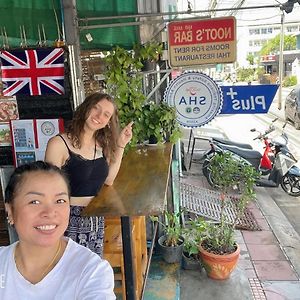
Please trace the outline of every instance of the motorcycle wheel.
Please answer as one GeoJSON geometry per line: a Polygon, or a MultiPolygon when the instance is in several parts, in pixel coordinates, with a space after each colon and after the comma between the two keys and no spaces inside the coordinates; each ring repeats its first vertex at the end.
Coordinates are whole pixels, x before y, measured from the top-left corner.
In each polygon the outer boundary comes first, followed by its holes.
{"type": "Polygon", "coordinates": [[[281,182],[281,186],[286,193],[292,196],[296,197],[300,196],[300,177],[291,174],[287,174],[282,178],[281,182]]]}
{"type": "Polygon", "coordinates": [[[202,168],[203,175],[207,178],[208,173],[209,171],[208,169],[210,164],[210,160],[209,159],[205,159],[203,163],[202,168]]]}
{"type": "Polygon", "coordinates": [[[214,179],[210,170],[208,166],[206,169],[206,174],[204,174],[210,186],[215,187],[213,188],[217,188],[219,187],[214,181],[214,179]]]}

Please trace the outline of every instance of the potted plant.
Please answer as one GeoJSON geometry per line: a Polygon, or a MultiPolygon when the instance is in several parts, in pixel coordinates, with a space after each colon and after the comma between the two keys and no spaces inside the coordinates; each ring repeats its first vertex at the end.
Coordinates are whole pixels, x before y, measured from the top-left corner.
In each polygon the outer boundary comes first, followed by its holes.
{"type": "Polygon", "coordinates": [[[177,212],[179,213],[164,211],[164,222],[162,222],[155,216],[150,217],[153,222],[158,222],[162,226],[164,234],[158,239],[158,244],[163,258],[165,262],[170,263],[176,263],[180,262],[182,256],[184,239],[182,236],[182,226],[180,220],[181,211],[177,212]]]}
{"type": "Polygon", "coordinates": [[[163,102],[158,104],[151,102],[143,106],[143,112],[141,118],[141,122],[144,129],[140,138],[142,140],[148,140],[151,144],[161,143],[165,141],[175,143],[181,136],[181,131],[178,123],[176,117],[176,112],[175,108],[170,106],[163,102]]]}
{"type": "Polygon", "coordinates": [[[158,42],[150,42],[152,43],[147,43],[143,45],[139,44],[134,46],[134,50],[141,58],[141,62],[143,65],[141,69],[143,71],[150,71],[155,69],[156,64],[159,59],[159,58],[163,51],[163,44],[158,42]]]}
{"type": "Polygon", "coordinates": [[[133,132],[133,136],[130,144],[135,146],[143,135],[144,126],[142,122],[143,107],[146,101],[146,97],[143,92],[143,75],[141,71],[144,65],[143,60],[151,60],[158,59],[159,55],[162,51],[162,44],[155,42],[139,46],[134,46],[134,50],[128,50],[117,46],[106,52],[104,52],[105,57],[103,59],[106,65],[105,73],[104,74],[106,79],[107,91],[109,94],[113,95],[118,107],[120,123],[122,127],[126,126],[130,121],[134,121],[133,132]]]}
{"type": "Polygon", "coordinates": [[[220,201],[221,205],[220,216],[220,221],[218,224],[212,223],[208,223],[206,236],[199,246],[199,250],[203,265],[206,271],[208,276],[214,279],[227,279],[236,266],[239,256],[240,249],[234,237],[234,232],[237,222],[242,216],[249,201],[255,198],[254,188],[256,179],[259,175],[252,166],[238,159],[228,152],[217,154],[211,159],[209,167],[213,181],[220,191],[220,201]],[[236,215],[234,221],[230,222],[227,217],[225,210],[230,201],[234,201],[236,215]],[[239,190],[239,196],[234,198],[229,196],[235,188],[239,190]]]}
{"type": "Polygon", "coordinates": [[[183,230],[184,244],[183,248],[182,265],[183,269],[188,269],[197,270],[201,269],[201,264],[199,256],[199,248],[198,246],[202,241],[206,234],[207,222],[201,217],[195,218],[197,219],[186,221],[186,226],[183,230]]]}

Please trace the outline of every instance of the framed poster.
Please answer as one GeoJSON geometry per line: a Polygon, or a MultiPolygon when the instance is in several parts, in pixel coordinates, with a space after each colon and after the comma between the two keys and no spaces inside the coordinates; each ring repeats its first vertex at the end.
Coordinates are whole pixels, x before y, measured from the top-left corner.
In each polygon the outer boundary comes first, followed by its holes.
{"type": "Polygon", "coordinates": [[[19,115],[18,108],[17,104],[16,97],[10,97],[12,98],[7,97],[4,97],[0,98],[0,122],[8,122],[11,120],[15,120],[19,119],[19,115]]]}
{"type": "Polygon", "coordinates": [[[63,119],[30,119],[28,120],[12,120],[10,123],[10,127],[12,135],[12,145],[13,151],[14,163],[16,167],[20,166],[20,165],[38,160],[44,160],[45,151],[49,139],[57,134],[63,130],[63,119]]]}
{"type": "Polygon", "coordinates": [[[0,146],[11,146],[12,142],[11,141],[10,127],[9,123],[0,123],[0,146]]]}
{"type": "Polygon", "coordinates": [[[37,141],[38,143],[36,151],[36,159],[39,160],[44,160],[44,157],[48,140],[52,137],[58,134],[62,131],[62,120],[60,119],[36,119],[35,122],[37,137],[37,141]]]}

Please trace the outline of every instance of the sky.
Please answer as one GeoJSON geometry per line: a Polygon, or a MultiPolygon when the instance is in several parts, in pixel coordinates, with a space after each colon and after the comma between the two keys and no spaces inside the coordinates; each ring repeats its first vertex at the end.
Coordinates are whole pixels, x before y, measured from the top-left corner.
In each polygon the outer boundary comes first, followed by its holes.
{"type": "MultiPolygon", "coordinates": [[[[244,26],[253,23],[259,22],[260,24],[271,23],[280,23],[281,16],[281,12],[279,8],[261,8],[263,9],[240,10],[242,11],[233,12],[237,20],[237,26],[244,26]]],[[[242,7],[248,7],[270,5],[278,5],[279,3],[283,3],[286,1],[266,0],[247,0],[243,1],[239,0],[216,0],[217,4],[216,8],[226,8],[237,7],[240,2],[244,2],[243,3],[242,7]]],[[[204,10],[209,8],[209,4],[211,1],[207,0],[178,0],[178,10],[183,11],[187,9],[187,5],[188,1],[191,3],[193,10],[204,10]]],[[[300,5],[296,3],[292,12],[288,14],[285,14],[285,18],[286,22],[291,22],[300,21],[300,5]]],[[[218,17],[229,15],[230,12],[223,11],[221,12],[216,12],[218,17]]]]}

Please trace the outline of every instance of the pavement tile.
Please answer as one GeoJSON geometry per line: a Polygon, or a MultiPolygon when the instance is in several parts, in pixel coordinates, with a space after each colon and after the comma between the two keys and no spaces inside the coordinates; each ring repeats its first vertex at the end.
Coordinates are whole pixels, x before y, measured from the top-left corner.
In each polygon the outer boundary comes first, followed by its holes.
{"type": "Polygon", "coordinates": [[[243,259],[239,259],[238,264],[239,267],[244,270],[249,269],[254,269],[253,265],[251,261],[252,260],[243,259]]]}
{"type": "Polygon", "coordinates": [[[240,247],[240,253],[239,260],[250,260],[250,258],[248,250],[246,245],[244,244],[238,243],[240,247]]]}
{"type": "Polygon", "coordinates": [[[278,243],[276,238],[272,231],[247,231],[243,230],[242,233],[246,244],[252,244],[265,245],[276,244],[278,243]]]}
{"type": "Polygon", "coordinates": [[[288,299],[284,296],[280,295],[275,291],[265,291],[265,293],[267,300],[285,300],[288,299]]]}
{"type": "Polygon", "coordinates": [[[292,281],[265,281],[261,283],[263,284],[262,285],[268,300],[280,300],[284,299],[285,300],[287,299],[292,300],[300,299],[300,282],[292,281]]]}
{"type": "Polygon", "coordinates": [[[260,218],[264,218],[263,214],[262,213],[259,208],[255,207],[253,208],[248,209],[252,212],[252,213],[255,218],[256,219],[260,218]]]}
{"type": "Polygon", "coordinates": [[[253,201],[251,203],[250,201],[247,205],[247,208],[251,209],[256,208],[257,208],[257,204],[253,201]]]}
{"type": "Polygon", "coordinates": [[[258,278],[257,277],[257,275],[254,268],[252,269],[245,269],[244,272],[248,279],[258,278]]]}
{"type": "Polygon", "coordinates": [[[287,261],[272,261],[266,260],[264,261],[253,261],[253,264],[257,274],[259,280],[282,280],[297,281],[298,279],[289,262],[287,261]]]}
{"type": "Polygon", "coordinates": [[[281,249],[278,245],[262,245],[248,244],[247,246],[252,260],[286,260],[286,258],[281,249]]]}
{"type": "Polygon", "coordinates": [[[271,229],[268,223],[265,218],[256,218],[256,222],[257,222],[261,229],[261,230],[266,231],[270,230],[268,231],[272,230],[271,229]]]}

